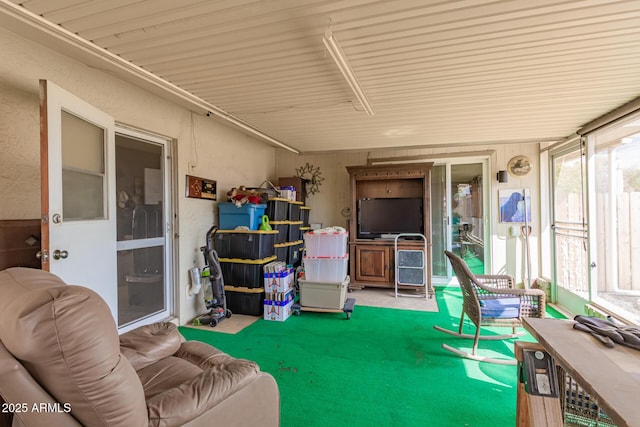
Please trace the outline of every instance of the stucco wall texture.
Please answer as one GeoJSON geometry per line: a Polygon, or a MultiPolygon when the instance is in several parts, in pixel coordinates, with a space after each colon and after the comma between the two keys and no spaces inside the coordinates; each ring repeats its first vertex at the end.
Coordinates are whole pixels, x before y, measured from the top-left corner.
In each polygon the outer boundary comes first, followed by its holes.
{"type": "Polygon", "coordinates": [[[275,148],[207,117],[193,113],[186,108],[116,78],[104,72],[87,66],[8,31],[0,28],[0,100],[0,209],[0,219],[27,219],[40,217],[39,83],[39,79],[47,79],[112,116],[117,123],[168,137],[176,141],[177,151],[173,156],[177,172],[174,191],[177,196],[178,231],[179,235],[177,271],[177,281],[174,285],[177,297],[176,312],[180,323],[186,323],[196,315],[195,299],[186,295],[189,284],[188,269],[202,264],[199,247],[204,245],[205,233],[217,219],[216,202],[184,197],[185,176],[189,174],[217,180],[219,198],[223,201],[226,192],[232,187],[241,185],[256,186],[266,179],[275,180],[275,148]]]}

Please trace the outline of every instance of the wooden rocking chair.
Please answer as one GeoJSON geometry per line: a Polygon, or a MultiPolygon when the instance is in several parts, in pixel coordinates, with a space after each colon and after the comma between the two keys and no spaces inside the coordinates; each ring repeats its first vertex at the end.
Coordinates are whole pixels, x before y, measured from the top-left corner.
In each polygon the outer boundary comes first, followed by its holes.
{"type": "Polygon", "coordinates": [[[515,289],[514,277],[507,275],[474,275],[463,260],[452,252],[444,251],[451,263],[460,285],[463,296],[463,305],[459,328],[457,332],[434,325],[435,329],[455,336],[474,340],[472,352],[467,352],[442,344],[443,348],[463,357],[479,361],[502,364],[515,365],[515,360],[496,359],[482,356],[476,354],[479,340],[502,340],[524,335],[524,332],[516,332],[517,327],[521,326],[523,317],[537,317],[544,318],[546,304],[544,291],[537,289],[515,289]],[[503,326],[512,328],[512,334],[480,336],[481,326],[503,326]],[[475,335],[462,334],[465,315],[472,321],[476,328],[475,335]]]}

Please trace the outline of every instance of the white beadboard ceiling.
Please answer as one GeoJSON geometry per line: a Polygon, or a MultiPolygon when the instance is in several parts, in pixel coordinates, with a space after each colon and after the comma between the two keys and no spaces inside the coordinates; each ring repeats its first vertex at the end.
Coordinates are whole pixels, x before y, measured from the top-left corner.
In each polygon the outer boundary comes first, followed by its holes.
{"type": "Polygon", "coordinates": [[[394,1],[340,0],[10,0],[16,4],[220,108],[281,142],[304,152],[440,145],[557,141],[575,132],[581,125],[633,99],[640,95],[640,1],[579,0],[571,1],[547,0],[398,0],[394,1]],[[321,38],[330,25],[377,114],[371,117],[365,113],[325,49],[321,38]]]}

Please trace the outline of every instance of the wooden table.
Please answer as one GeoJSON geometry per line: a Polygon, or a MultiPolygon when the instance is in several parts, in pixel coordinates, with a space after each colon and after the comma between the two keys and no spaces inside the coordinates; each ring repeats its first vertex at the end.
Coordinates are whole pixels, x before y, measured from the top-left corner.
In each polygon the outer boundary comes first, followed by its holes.
{"type": "Polygon", "coordinates": [[[640,351],[616,344],[614,348],[607,348],[589,334],[573,329],[574,320],[524,318],[524,326],[565,371],[587,391],[603,410],[619,427],[630,426],[640,426],[640,405],[637,400],[640,395],[640,351]]]}

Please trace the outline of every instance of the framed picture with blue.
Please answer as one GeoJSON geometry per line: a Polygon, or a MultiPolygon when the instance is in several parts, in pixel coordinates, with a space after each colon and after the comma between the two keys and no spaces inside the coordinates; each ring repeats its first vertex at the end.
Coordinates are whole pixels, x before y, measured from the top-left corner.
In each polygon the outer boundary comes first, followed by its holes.
{"type": "Polygon", "coordinates": [[[531,196],[528,189],[499,189],[500,223],[531,223],[531,196]]]}

